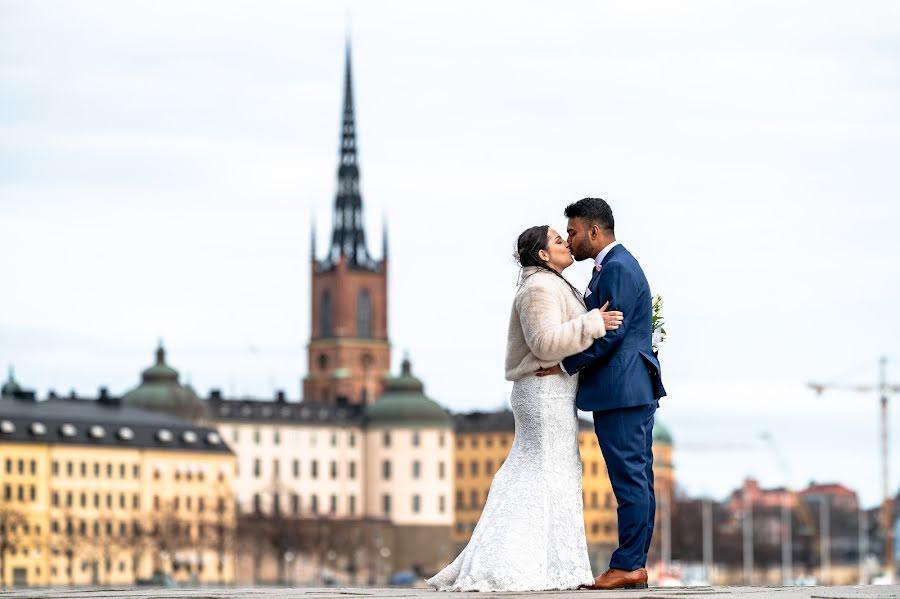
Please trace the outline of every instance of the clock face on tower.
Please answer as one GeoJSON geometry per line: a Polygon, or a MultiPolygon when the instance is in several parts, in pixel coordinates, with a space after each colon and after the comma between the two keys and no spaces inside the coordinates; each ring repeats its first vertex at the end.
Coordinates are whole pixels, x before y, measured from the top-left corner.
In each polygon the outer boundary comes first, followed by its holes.
{"type": "Polygon", "coordinates": [[[308,373],[303,382],[303,397],[305,401],[339,402],[366,404],[375,401],[384,389],[384,382],[390,371],[390,345],[387,328],[387,242],[385,233],[383,257],[375,261],[367,248],[359,180],[350,49],[348,44],[346,52],[343,110],[337,192],[334,202],[331,242],[327,254],[321,260],[317,258],[313,230],[311,303],[312,307],[312,331],[308,347],[308,373]]]}

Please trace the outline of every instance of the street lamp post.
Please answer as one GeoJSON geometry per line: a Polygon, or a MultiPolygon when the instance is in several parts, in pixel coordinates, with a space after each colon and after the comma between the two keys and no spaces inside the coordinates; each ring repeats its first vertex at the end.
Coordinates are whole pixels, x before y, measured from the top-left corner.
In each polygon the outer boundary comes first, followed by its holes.
{"type": "Polygon", "coordinates": [[[708,497],[704,497],[702,501],[702,511],[703,545],[702,549],[703,553],[703,559],[704,577],[707,583],[712,583],[713,545],[713,529],[712,502],[708,497]]]}
{"type": "Polygon", "coordinates": [[[743,535],[743,555],[744,581],[747,586],[752,586],[753,582],[753,570],[754,566],[753,545],[753,522],[752,503],[748,496],[747,490],[745,485],[744,494],[743,535]]]}

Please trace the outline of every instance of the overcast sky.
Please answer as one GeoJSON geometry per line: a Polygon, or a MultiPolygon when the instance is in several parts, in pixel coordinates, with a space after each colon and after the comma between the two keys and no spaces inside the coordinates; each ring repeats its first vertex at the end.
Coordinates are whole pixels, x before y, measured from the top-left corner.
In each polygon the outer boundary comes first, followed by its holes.
{"type": "MultiPolygon", "coordinates": [[[[503,368],[508,313],[518,274],[511,256],[516,234],[534,223],[565,229],[564,205],[585,196],[602,196],[614,207],[618,237],[642,263],[653,290],[665,296],[669,338],[660,353],[668,396],[658,416],[675,435],[677,479],[690,492],[722,496],[750,475],[769,485],[838,480],[858,490],[868,505],[879,500],[878,408],[875,394],[828,393],[818,399],[804,387],[807,380],[875,384],[878,355],[888,355],[892,380],[900,379],[896,304],[900,283],[900,168],[900,6],[895,2],[632,2],[628,3],[418,2],[2,2],[0,18],[0,364],[15,364],[18,381],[39,391],[94,393],[101,384],[120,394],[137,384],[162,336],[172,365],[203,395],[215,387],[232,396],[272,397],[276,388],[298,398],[310,328],[309,229],[313,218],[324,254],[335,189],[345,31],[352,31],[363,198],[370,250],[380,256],[382,222],[388,220],[391,256],[389,325],[396,369],[406,349],[429,395],[453,410],[498,409],[509,399],[503,368]],[[770,430],[789,468],[784,472],[760,432],[770,430]]],[[[565,273],[580,288],[589,279],[589,264],[578,264],[565,273]]],[[[900,452],[893,450],[892,488],[900,486],[900,452]]],[[[891,424],[900,448],[900,406],[893,406],[891,424]]]]}

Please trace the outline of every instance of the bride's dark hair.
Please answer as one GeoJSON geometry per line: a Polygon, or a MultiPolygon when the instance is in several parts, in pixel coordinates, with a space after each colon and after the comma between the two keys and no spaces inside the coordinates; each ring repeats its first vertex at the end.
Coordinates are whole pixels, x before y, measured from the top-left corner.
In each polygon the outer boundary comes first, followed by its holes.
{"type": "Polygon", "coordinates": [[[547,250],[549,242],[548,237],[549,225],[530,227],[520,234],[517,240],[517,248],[514,256],[517,262],[523,269],[527,267],[536,267],[552,273],[557,276],[566,283],[577,297],[581,298],[580,292],[560,273],[549,267],[545,261],[540,258],[539,254],[540,250],[547,250]]]}

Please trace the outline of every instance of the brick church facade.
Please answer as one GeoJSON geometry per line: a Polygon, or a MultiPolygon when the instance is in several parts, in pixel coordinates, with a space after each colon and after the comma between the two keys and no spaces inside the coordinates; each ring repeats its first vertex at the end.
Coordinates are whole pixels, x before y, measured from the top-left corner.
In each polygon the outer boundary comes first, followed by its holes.
{"type": "Polygon", "coordinates": [[[348,47],[345,69],[345,84],[337,194],[335,199],[331,240],[327,254],[320,260],[316,254],[315,230],[312,235],[311,261],[312,279],[312,331],[308,349],[308,373],[303,382],[303,396],[305,400],[344,404],[366,405],[374,402],[382,393],[391,368],[387,316],[387,233],[384,234],[382,258],[377,261],[372,258],[366,244],[357,151],[350,56],[348,47]]]}

